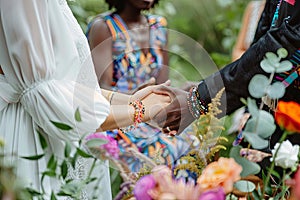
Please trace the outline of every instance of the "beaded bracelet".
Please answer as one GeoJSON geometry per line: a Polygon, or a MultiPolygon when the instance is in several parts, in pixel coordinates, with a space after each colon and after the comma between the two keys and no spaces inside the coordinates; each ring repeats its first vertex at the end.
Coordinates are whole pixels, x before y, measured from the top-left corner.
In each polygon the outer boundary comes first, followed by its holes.
{"type": "Polygon", "coordinates": [[[134,121],[133,125],[130,126],[124,129],[119,129],[123,132],[128,132],[137,127],[140,122],[141,124],[143,117],[144,119],[145,111],[145,107],[141,100],[136,100],[134,101],[129,103],[130,106],[131,104],[134,108],[134,114],[133,123],[134,121]]]}
{"type": "Polygon", "coordinates": [[[192,87],[189,92],[187,96],[187,101],[189,110],[192,115],[195,119],[197,119],[201,116],[199,115],[205,114],[209,111],[208,110],[205,103],[199,98],[198,99],[199,95],[197,89],[197,87],[192,87]]]}

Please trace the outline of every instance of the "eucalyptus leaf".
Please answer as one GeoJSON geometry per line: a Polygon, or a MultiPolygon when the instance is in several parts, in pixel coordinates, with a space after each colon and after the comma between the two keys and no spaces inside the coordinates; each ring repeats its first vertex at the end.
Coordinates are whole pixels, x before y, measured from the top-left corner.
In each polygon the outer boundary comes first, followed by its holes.
{"type": "Polygon", "coordinates": [[[274,132],[276,128],[276,125],[275,125],[273,116],[269,113],[265,111],[261,110],[260,110],[258,115],[255,117],[251,117],[253,118],[249,119],[246,125],[245,130],[246,132],[250,132],[254,134],[258,134],[260,137],[265,138],[266,138],[272,135],[274,132]]]}
{"type": "Polygon", "coordinates": [[[239,191],[248,193],[254,191],[255,189],[256,188],[254,183],[249,181],[243,180],[239,180],[241,181],[238,181],[234,183],[234,187],[239,190],[239,191]]]}
{"type": "Polygon", "coordinates": [[[56,173],[53,171],[46,171],[42,173],[43,176],[56,177],[56,173]]]}
{"type": "Polygon", "coordinates": [[[267,88],[269,84],[269,81],[267,77],[263,75],[259,74],[256,74],[251,80],[248,87],[249,93],[255,98],[260,98],[264,96],[267,88]]]}
{"type": "Polygon", "coordinates": [[[263,149],[267,147],[268,147],[268,140],[266,140],[259,136],[258,134],[244,131],[243,134],[245,138],[253,147],[253,148],[258,149],[263,149]]]}
{"type": "Polygon", "coordinates": [[[280,73],[285,72],[291,70],[293,66],[291,62],[289,60],[285,60],[281,62],[280,61],[279,67],[276,68],[276,73],[280,73]]]}
{"type": "Polygon", "coordinates": [[[72,130],[72,127],[66,124],[57,122],[51,121],[52,124],[58,128],[62,130],[64,130],[69,131],[67,130],[72,130]]]}
{"type": "Polygon", "coordinates": [[[267,52],[265,55],[266,58],[264,59],[267,59],[269,62],[274,63],[278,63],[279,62],[281,58],[274,53],[272,52],[267,52]]]}
{"type": "Polygon", "coordinates": [[[285,90],[285,85],[281,82],[276,82],[274,83],[268,87],[267,91],[266,92],[267,95],[272,99],[278,99],[284,96],[285,90]]]}
{"type": "Polygon", "coordinates": [[[101,145],[109,143],[108,142],[108,141],[104,139],[98,138],[94,138],[96,139],[91,139],[87,141],[86,142],[86,146],[90,148],[99,148],[101,145]]]}
{"type": "Polygon", "coordinates": [[[274,64],[267,59],[265,59],[261,61],[260,64],[261,68],[267,73],[271,73],[275,72],[275,68],[276,68],[274,64]]]}
{"type": "Polygon", "coordinates": [[[259,165],[253,162],[252,162],[241,156],[240,155],[240,150],[243,148],[240,146],[235,146],[231,148],[230,153],[230,157],[234,158],[237,163],[241,165],[243,170],[242,169],[241,176],[244,177],[250,175],[256,174],[260,172],[261,169],[259,165]]]}
{"type": "Polygon", "coordinates": [[[52,191],[51,195],[51,199],[49,200],[57,200],[57,199],[54,193],[52,191]]]}
{"type": "Polygon", "coordinates": [[[286,58],[288,55],[288,51],[284,48],[279,48],[277,51],[278,56],[281,58],[286,58]]]}
{"type": "Polygon", "coordinates": [[[255,100],[248,97],[247,100],[247,104],[249,112],[251,115],[251,116],[255,117],[258,116],[259,112],[259,109],[258,108],[255,100]]]}

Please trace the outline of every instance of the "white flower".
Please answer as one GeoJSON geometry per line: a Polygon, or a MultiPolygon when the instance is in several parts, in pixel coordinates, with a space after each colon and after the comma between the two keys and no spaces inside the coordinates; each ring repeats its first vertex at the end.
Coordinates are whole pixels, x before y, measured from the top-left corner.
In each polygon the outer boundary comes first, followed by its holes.
{"type": "MultiPolygon", "coordinates": [[[[275,159],[275,165],[278,166],[279,166],[285,169],[294,167],[298,160],[299,146],[300,145],[295,145],[293,146],[289,140],[285,140],[287,141],[283,141],[282,143],[275,159]]],[[[273,161],[274,157],[274,155],[280,144],[281,143],[277,143],[272,151],[273,157],[269,160],[273,161]]]]}

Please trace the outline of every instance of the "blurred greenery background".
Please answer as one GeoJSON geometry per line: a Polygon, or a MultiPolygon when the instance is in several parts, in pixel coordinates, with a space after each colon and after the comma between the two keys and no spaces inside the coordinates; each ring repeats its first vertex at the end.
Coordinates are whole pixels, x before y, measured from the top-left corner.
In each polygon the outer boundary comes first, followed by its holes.
{"type": "MultiPolygon", "coordinates": [[[[159,4],[149,12],[161,15],[166,17],[168,21],[168,28],[174,33],[169,35],[170,63],[170,75],[173,85],[178,86],[184,81],[188,80],[193,81],[198,81],[219,68],[230,62],[231,58],[231,51],[236,39],[241,23],[244,10],[249,0],[160,0],[159,4]],[[191,42],[197,43],[197,47],[193,48],[186,43],[187,39],[191,42]],[[201,50],[200,46],[204,47],[201,50]]],[[[104,0],[69,0],[68,3],[85,33],[87,25],[97,14],[108,11],[108,7],[104,0]]]]}
{"type": "MultiPolygon", "coordinates": [[[[186,81],[198,81],[211,73],[227,64],[231,62],[231,52],[239,31],[242,21],[243,12],[249,0],[160,0],[159,4],[149,12],[161,15],[166,17],[168,21],[169,35],[170,63],[169,61],[170,71],[170,78],[174,86],[179,86],[186,81]]],[[[84,32],[86,31],[87,25],[97,14],[108,11],[108,7],[103,0],[69,0],[68,3],[84,32]]],[[[121,181],[117,171],[111,169],[111,176],[113,195],[118,192],[121,181]]]]}

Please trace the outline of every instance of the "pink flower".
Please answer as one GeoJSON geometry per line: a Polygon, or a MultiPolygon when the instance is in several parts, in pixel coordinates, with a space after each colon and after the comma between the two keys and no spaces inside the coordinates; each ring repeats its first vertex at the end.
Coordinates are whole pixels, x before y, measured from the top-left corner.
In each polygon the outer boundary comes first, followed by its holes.
{"type": "Polygon", "coordinates": [[[92,134],[91,134],[86,137],[86,140],[98,139],[103,139],[108,141],[107,143],[99,146],[100,153],[102,153],[106,156],[108,157],[112,157],[116,159],[120,158],[119,157],[119,150],[117,142],[115,139],[109,136],[104,135],[103,133],[97,132],[92,134]]]}
{"type": "Polygon", "coordinates": [[[223,189],[221,188],[216,189],[218,190],[210,190],[203,193],[201,195],[199,199],[200,200],[223,200],[227,197],[226,196],[223,189]]]}
{"type": "Polygon", "coordinates": [[[149,191],[154,188],[155,188],[156,184],[156,181],[155,181],[153,176],[151,175],[146,175],[144,176],[138,180],[136,184],[133,192],[136,199],[137,200],[152,200],[151,196],[149,195],[149,191]]]}

